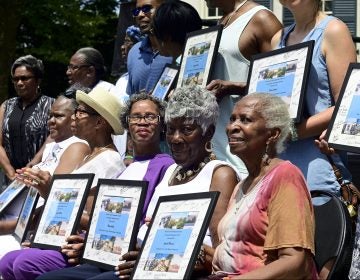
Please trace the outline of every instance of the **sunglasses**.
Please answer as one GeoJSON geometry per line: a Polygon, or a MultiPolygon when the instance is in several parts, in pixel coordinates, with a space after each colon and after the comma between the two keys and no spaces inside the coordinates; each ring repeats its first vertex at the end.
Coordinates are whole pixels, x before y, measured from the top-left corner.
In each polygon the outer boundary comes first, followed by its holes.
{"type": "Polygon", "coordinates": [[[13,83],[17,83],[19,81],[26,82],[35,77],[33,76],[19,76],[15,77],[16,76],[12,77],[12,81],[13,83]]]}
{"type": "Polygon", "coordinates": [[[143,12],[145,14],[150,13],[153,8],[153,6],[148,4],[146,5],[141,6],[143,7],[138,7],[132,10],[132,13],[134,17],[135,17],[139,16],[140,12],[143,12]]]}

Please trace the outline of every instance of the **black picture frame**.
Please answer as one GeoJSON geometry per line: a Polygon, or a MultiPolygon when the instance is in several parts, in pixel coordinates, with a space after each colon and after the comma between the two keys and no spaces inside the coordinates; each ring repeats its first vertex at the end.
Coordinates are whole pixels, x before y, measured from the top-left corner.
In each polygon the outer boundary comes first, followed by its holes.
{"type": "Polygon", "coordinates": [[[256,92],[265,92],[276,95],[282,98],[288,105],[290,116],[297,124],[300,120],[303,108],[304,97],[307,86],[311,63],[312,56],[314,45],[314,40],[308,41],[267,52],[254,55],[251,57],[246,90],[246,94],[250,94],[256,92]]]}
{"type": "Polygon", "coordinates": [[[198,85],[204,88],[209,83],[216,58],[223,28],[222,24],[215,26],[188,33],[186,39],[184,50],[181,58],[179,74],[176,87],[179,87],[193,85],[198,85]]]}
{"type": "Polygon", "coordinates": [[[171,64],[166,64],[162,73],[151,94],[161,100],[167,100],[168,96],[170,92],[174,87],[175,86],[179,71],[179,67],[176,66],[171,64]]]}
{"type": "Polygon", "coordinates": [[[34,238],[30,247],[46,249],[60,250],[61,246],[66,243],[66,238],[71,235],[76,233],[76,230],[83,212],[84,207],[89,193],[94,176],[92,173],[86,173],[82,174],[61,174],[53,175],[51,182],[49,195],[45,202],[44,208],[37,226],[34,238]]]}
{"type": "Polygon", "coordinates": [[[325,140],[328,142],[329,146],[339,150],[349,151],[355,153],[360,153],[360,63],[350,63],[342,85],[338,99],[335,105],[334,111],[325,136],[325,140]]]}
{"type": "Polygon", "coordinates": [[[0,214],[2,214],[10,204],[18,198],[23,192],[27,190],[27,188],[25,184],[16,180],[15,180],[10,183],[0,195],[0,214]]]}
{"type": "Polygon", "coordinates": [[[124,253],[135,249],[137,239],[137,235],[142,217],[142,212],[146,196],[148,183],[147,181],[126,180],[114,179],[99,179],[96,192],[93,206],[90,218],[90,227],[86,234],[85,241],[85,246],[82,255],[81,262],[95,265],[103,269],[112,270],[119,262],[119,257],[124,253]]]}
{"type": "Polygon", "coordinates": [[[30,187],[24,202],[21,209],[14,232],[12,234],[14,237],[20,244],[25,241],[28,232],[32,217],[36,208],[40,195],[36,189],[32,187],[30,187]]]}
{"type": "Polygon", "coordinates": [[[161,196],[158,201],[150,224],[132,274],[130,279],[190,279],[193,268],[203,241],[219,196],[219,192],[203,192],[201,193],[196,193],[168,196],[161,196]]]}

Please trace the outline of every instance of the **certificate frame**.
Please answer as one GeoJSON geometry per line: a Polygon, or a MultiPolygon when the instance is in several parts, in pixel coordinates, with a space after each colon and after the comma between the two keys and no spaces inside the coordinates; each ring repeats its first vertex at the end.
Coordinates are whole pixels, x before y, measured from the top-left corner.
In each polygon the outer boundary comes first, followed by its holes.
{"type": "Polygon", "coordinates": [[[66,238],[71,235],[76,233],[76,230],[81,217],[94,176],[91,172],[84,174],[61,174],[53,175],[49,195],[45,202],[43,211],[40,218],[31,247],[46,249],[60,250],[61,246],[66,242],[66,238]]]}
{"type": "Polygon", "coordinates": [[[27,233],[29,229],[31,222],[31,218],[33,215],[35,211],[37,204],[38,200],[40,196],[38,192],[35,187],[30,187],[24,202],[21,209],[13,235],[14,237],[20,244],[25,241],[27,233]]]}
{"type": "Polygon", "coordinates": [[[175,86],[179,71],[179,67],[176,66],[171,64],[166,64],[162,73],[160,77],[151,94],[161,100],[167,100],[168,96],[170,92],[174,87],[175,86]]]}
{"type": "Polygon", "coordinates": [[[15,180],[10,183],[0,195],[0,214],[20,195],[27,188],[25,184],[16,180],[15,180]]]}
{"type": "Polygon", "coordinates": [[[246,94],[250,94],[256,92],[260,92],[273,94],[282,98],[288,106],[290,116],[296,123],[300,122],[303,107],[304,97],[307,86],[311,63],[311,61],[314,45],[314,40],[308,41],[278,49],[264,53],[254,55],[251,57],[246,90],[246,94]]]}
{"type": "Polygon", "coordinates": [[[119,263],[119,258],[123,253],[135,249],[137,239],[137,235],[142,216],[142,212],[147,192],[148,182],[146,181],[111,179],[99,179],[96,192],[93,206],[90,218],[91,223],[85,238],[85,246],[82,255],[81,262],[92,264],[104,269],[111,270],[119,263]]]}
{"type": "Polygon", "coordinates": [[[186,41],[180,64],[180,69],[176,87],[179,87],[193,85],[198,85],[204,88],[209,83],[216,58],[223,28],[222,24],[188,33],[186,37],[186,41]]]}
{"type": "Polygon", "coordinates": [[[350,63],[342,85],[339,96],[334,109],[325,137],[330,147],[337,149],[356,153],[360,153],[360,79],[360,63],[350,63]]]}
{"type": "Polygon", "coordinates": [[[132,274],[130,279],[190,279],[192,271],[214,210],[219,196],[219,192],[205,192],[201,193],[196,193],[168,196],[161,196],[157,203],[152,220],[144,240],[132,274]]]}

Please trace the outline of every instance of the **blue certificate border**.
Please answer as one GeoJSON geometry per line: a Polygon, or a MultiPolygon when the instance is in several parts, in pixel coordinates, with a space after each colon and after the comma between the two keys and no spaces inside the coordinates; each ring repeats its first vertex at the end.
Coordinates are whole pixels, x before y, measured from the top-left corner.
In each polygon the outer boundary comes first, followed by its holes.
{"type": "MultiPolygon", "coordinates": [[[[310,70],[312,56],[314,45],[314,40],[309,41],[300,43],[271,51],[254,55],[251,57],[246,89],[245,94],[251,94],[251,92],[249,93],[249,88],[252,77],[256,77],[260,75],[260,73],[254,71],[254,64],[258,60],[265,59],[269,62],[265,64],[270,67],[275,64],[279,63],[279,61],[274,61],[274,57],[280,55],[284,56],[284,62],[293,61],[297,60],[296,53],[294,51],[302,49],[307,49],[306,59],[304,68],[302,74],[301,86],[300,95],[297,106],[297,110],[296,115],[293,119],[295,123],[301,122],[300,121],[303,110],[304,97],[308,81],[308,78],[310,70]]],[[[278,95],[274,91],[273,94],[278,95]]]]}
{"type": "Polygon", "coordinates": [[[170,91],[173,89],[176,83],[179,72],[179,67],[170,64],[166,64],[164,69],[154,89],[151,94],[161,100],[166,100],[170,91]],[[161,85],[162,81],[166,78],[170,78],[170,83],[165,86],[161,85]],[[175,72],[177,73],[173,76],[169,77],[168,74],[169,69],[177,71],[175,72]]]}
{"type": "Polygon", "coordinates": [[[2,202],[0,202],[1,206],[0,207],[0,214],[4,213],[3,212],[22,192],[26,190],[26,185],[17,181],[12,181],[14,182],[10,183],[0,195],[0,199],[4,199],[4,196],[7,195],[9,196],[5,197],[6,201],[2,202]],[[15,185],[17,189],[13,191],[11,191],[11,187],[12,189],[15,185]]]}
{"type": "MultiPolygon", "coordinates": [[[[221,192],[203,192],[199,193],[193,193],[180,195],[164,196],[159,197],[158,201],[155,208],[152,220],[153,222],[155,220],[154,217],[165,215],[159,211],[159,208],[162,203],[168,203],[180,201],[194,201],[194,204],[196,204],[196,200],[206,199],[210,199],[210,202],[206,211],[205,217],[202,224],[199,232],[192,232],[191,236],[196,236],[196,242],[191,254],[190,260],[187,265],[186,272],[180,277],[183,279],[190,279],[192,271],[203,241],[219,196],[221,192]]],[[[153,231],[153,226],[156,231],[158,231],[160,225],[155,225],[151,222],[146,234],[138,257],[130,279],[134,279],[135,274],[138,269],[144,272],[144,268],[139,265],[141,260],[148,257],[143,253],[145,247],[151,247],[156,241],[156,234],[154,239],[148,239],[149,233],[153,231]]],[[[172,279],[174,274],[170,272],[166,272],[167,279],[172,279]]],[[[181,247],[185,248],[184,244],[181,244],[180,248],[181,247]]],[[[173,247],[177,244],[169,244],[173,247]]],[[[177,208],[174,213],[179,211],[177,208]]],[[[183,240],[188,241],[185,237],[183,240]]]]}
{"type": "MultiPolygon", "coordinates": [[[[97,201],[100,190],[103,186],[108,187],[109,185],[115,187],[121,187],[140,188],[141,192],[135,219],[131,235],[128,251],[134,250],[136,245],[137,235],[139,228],[142,216],[142,210],[145,200],[147,191],[148,183],[147,181],[128,180],[114,179],[99,179],[97,186],[90,218],[91,223],[96,222],[98,225],[99,219],[97,221],[93,221],[93,217],[95,212],[99,213],[101,205],[97,205],[96,201],[97,201]]],[[[101,268],[108,270],[113,270],[114,266],[107,263],[101,262],[93,258],[84,258],[83,254],[79,262],[92,264],[101,268]]],[[[87,231],[84,242],[85,246],[83,253],[84,254],[87,245],[94,240],[89,240],[89,231],[87,231]]],[[[124,194],[120,194],[119,196],[129,196],[124,194]]]]}
{"type": "MultiPolygon", "coordinates": [[[[81,199],[80,205],[76,212],[76,216],[74,222],[71,226],[71,230],[70,235],[75,234],[81,218],[86,202],[92,183],[95,174],[91,173],[85,173],[83,174],[59,174],[53,175],[50,186],[50,191],[48,197],[52,197],[52,191],[58,190],[58,188],[53,189],[54,182],[57,180],[75,180],[73,181],[82,180],[87,180],[87,183],[82,186],[84,189],[84,193],[81,199]]],[[[37,242],[33,241],[31,244],[31,247],[43,249],[50,249],[59,251],[62,244],[56,245],[45,243],[37,242]]],[[[39,226],[43,219],[46,219],[48,215],[45,211],[43,211],[37,225],[34,240],[36,239],[36,235],[38,234],[39,226]]],[[[51,201],[50,199],[46,199],[44,206],[45,210],[47,204],[52,204],[56,201],[51,201]]],[[[69,188],[68,184],[65,188],[69,188]]],[[[65,243],[65,238],[64,241],[65,243]]]]}
{"type": "MultiPolygon", "coordinates": [[[[339,140],[335,141],[336,137],[344,133],[344,123],[338,128],[335,124],[338,119],[340,115],[346,114],[348,119],[348,116],[355,113],[359,116],[360,108],[358,105],[360,100],[360,96],[359,93],[350,88],[349,82],[354,74],[354,70],[360,70],[360,63],[350,63],[341,88],[340,93],[333,112],[332,117],[328,126],[327,132],[325,136],[325,140],[330,144],[328,145],[336,149],[347,151],[355,153],[360,153],[360,146],[352,144],[355,137],[360,139],[360,135],[351,135],[351,133],[346,137],[339,137],[339,140]],[[344,106],[345,100],[351,99],[351,104],[344,106]],[[342,112],[343,109],[346,112],[342,112]],[[346,140],[352,140],[347,142],[346,140]]],[[[356,130],[359,130],[360,127],[359,118],[356,125],[356,130]]],[[[360,80],[358,80],[358,84],[360,87],[360,80]]]]}
{"type": "Polygon", "coordinates": [[[210,68],[202,69],[204,76],[207,76],[207,79],[203,83],[205,87],[209,83],[218,51],[220,41],[223,28],[223,25],[217,25],[215,26],[203,29],[188,33],[186,37],[186,41],[181,59],[179,73],[177,81],[176,87],[180,87],[183,82],[185,78],[184,76],[190,74],[185,72],[186,65],[188,61],[189,55],[185,51],[189,46],[189,39],[195,39],[197,45],[204,43],[201,39],[205,34],[215,32],[217,33],[215,37],[211,39],[214,43],[214,47],[212,51],[212,56],[206,56],[205,66],[210,59],[210,68]],[[197,41],[196,38],[200,38],[197,41]]]}
{"type": "Polygon", "coordinates": [[[33,215],[36,208],[37,203],[40,196],[38,192],[34,188],[30,188],[28,192],[25,200],[22,206],[13,235],[16,240],[20,243],[24,242],[26,238],[27,233],[31,224],[31,218],[33,215]],[[21,219],[23,218],[24,212],[25,210],[29,211],[26,213],[25,222],[24,220],[25,225],[23,226],[24,230],[19,236],[17,233],[17,229],[19,225],[20,227],[21,219]],[[31,198],[32,190],[35,190],[36,192],[33,198],[31,198]],[[27,209],[24,208],[27,207],[27,209]]]}

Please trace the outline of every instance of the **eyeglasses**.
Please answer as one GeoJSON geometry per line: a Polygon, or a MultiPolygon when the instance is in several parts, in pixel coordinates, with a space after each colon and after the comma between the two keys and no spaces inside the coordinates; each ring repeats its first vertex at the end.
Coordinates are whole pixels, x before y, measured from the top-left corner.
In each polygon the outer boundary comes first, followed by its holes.
{"type": "Polygon", "coordinates": [[[149,5],[143,5],[142,7],[138,7],[132,10],[132,13],[134,17],[135,17],[139,16],[140,12],[143,12],[145,14],[150,13],[153,8],[153,6],[148,4],[149,5]]]}
{"type": "Polygon", "coordinates": [[[15,77],[12,77],[12,81],[13,83],[17,83],[19,81],[26,82],[35,77],[33,76],[19,76],[15,77]]]}
{"type": "Polygon", "coordinates": [[[91,115],[95,116],[100,115],[96,112],[90,112],[86,110],[78,108],[77,107],[74,111],[75,117],[80,118],[84,117],[85,116],[90,115],[91,117],[91,115]]]}
{"type": "Polygon", "coordinates": [[[160,122],[160,115],[150,114],[146,114],[144,115],[131,115],[127,116],[127,122],[130,124],[138,124],[140,123],[143,118],[145,122],[145,123],[150,124],[156,124],[160,122]]]}
{"type": "Polygon", "coordinates": [[[71,71],[75,71],[81,68],[85,67],[89,67],[92,65],[86,64],[75,65],[69,64],[67,67],[67,69],[71,71]]]}

